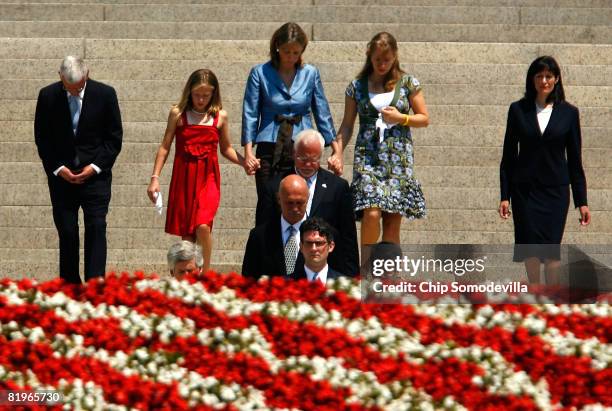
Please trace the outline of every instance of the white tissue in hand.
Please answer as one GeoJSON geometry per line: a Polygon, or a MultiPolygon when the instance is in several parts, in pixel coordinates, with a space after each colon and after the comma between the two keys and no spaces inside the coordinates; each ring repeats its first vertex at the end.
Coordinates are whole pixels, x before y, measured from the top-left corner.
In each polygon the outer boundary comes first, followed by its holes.
{"type": "Polygon", "coordinates": [[[162,196],[161,192],[156,192],[155,195],[156,203],[155,201],[155,206],[156,210],[160,216],[162,214],[163,204],[162,196]]]}

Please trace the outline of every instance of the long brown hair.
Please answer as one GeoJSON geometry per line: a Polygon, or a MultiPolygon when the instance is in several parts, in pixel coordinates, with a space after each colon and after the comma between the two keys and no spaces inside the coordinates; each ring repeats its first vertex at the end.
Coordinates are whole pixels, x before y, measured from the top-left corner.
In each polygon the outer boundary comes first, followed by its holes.
{"type": "MultiPolygon", "coordinates": [[[[270,41],[270,56],[272,64],[277,70],[280,65],[280,59],[278,49],[281,46],[288,43],[299,43],[302,47],[302,53],[304,52],[308,44],[308,37],[302,28],[297,23],[289,22],[284,24],[275,31],[270,41]]],[[[301,67],[303,63],[301,54],[300,57],[296,63],[295,68],[301,67]]]]}
{"type": "Polygon", "coordinates": [[[383,52],[391,51],[395,57],[395,59],[390,70],[388,71],[383,80],[384,87],[386,91],[391,91],[395,86],[395,85],[405,72],[400,67],[398,55],[398,48],[396,39],[389,32],[380,32],[373,37],[367,45],[366,60],[364,65],[358,75],[358,78],[367,80],[368,76],[373,73],[373,66],[371,61],[371,57],[375,51],[379,50],[383,52]]]}
{"type": "Polygon", "coordinates": [[[179,101],[176,106],[182,114],[185,110],[193,108],[193,103],[191,97],[191,91],[196,88],[202,85],[208,85],[213,87],[213,93],[210,102],[206,108],[206,112],[208,115],[215,116],[222,108],[221,96],[220,92],[219,83],[214,73],[208,69],[200,69],[193,72],[189,77],[185,85],[179,101]]]}

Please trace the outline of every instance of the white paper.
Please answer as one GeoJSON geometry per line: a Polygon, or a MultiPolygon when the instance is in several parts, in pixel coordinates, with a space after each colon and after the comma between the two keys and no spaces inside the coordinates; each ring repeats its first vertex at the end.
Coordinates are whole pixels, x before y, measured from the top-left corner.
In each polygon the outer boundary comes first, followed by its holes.
{"type": "Polygon", "coordinates": [[[370,102],[376,109],[379,113],[378,118],[375,125],[379,132],[379,142],[382,143],[384,139],[384,133],[386,129],[390,129],[398,123],[389,123],[385,122],[382,116],[381,112],[383,108],[388,107],[392,100],[394,92],[388,92],[384,93],[377,94],[371,97],[370,102]]]}
{"type": "Polygon", "coordinates": [[[162,213],[163,207],[163,203],[162,196],[161,192],[156,192],[155,195],[156,200],[155,205],[156,210],[159,215],[163,214],[162,213]]]}

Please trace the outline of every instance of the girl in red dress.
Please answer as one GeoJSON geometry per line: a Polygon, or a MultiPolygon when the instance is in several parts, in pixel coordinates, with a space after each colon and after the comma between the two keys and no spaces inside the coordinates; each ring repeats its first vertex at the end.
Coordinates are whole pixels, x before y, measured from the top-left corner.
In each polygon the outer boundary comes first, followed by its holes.
{"type": "Polygon", "coordinates": [[[217,154],[217,147],[219,143],[221,154],[234,163],[244,167],[244,158],[230,145],[228,115],[222,107],[218,80],[212,71],[205,69],[200,69],[191,74],[185,86],[180,100],[170,111],[164,137],[157,152],[150,184],[147,190],[150,200],[154,203],[160,189],[159,178],[174,139],[176,135],[175,157],[169,191],[167,216],[165,229],[167,233],[181,236],[183,240],[197,241],[202,248],[203,264],[203,271],[209,270],[212,247],[211,230],[220,199],[220,173],[217,154]]]}

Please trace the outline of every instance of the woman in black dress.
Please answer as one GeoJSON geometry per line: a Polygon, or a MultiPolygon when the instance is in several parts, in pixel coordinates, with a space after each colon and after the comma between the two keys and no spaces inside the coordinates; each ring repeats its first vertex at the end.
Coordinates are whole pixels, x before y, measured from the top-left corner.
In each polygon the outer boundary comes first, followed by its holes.
{"type": "Polygon", "coordinates": [[[527,72],[525,97],[510,105],[500,168],[501,198],[499,213],[501,218],[508,219],[510,215],[510,201],[512,205],[515,236],[514,261],[524,261],[530,283],[539,283],[540,263],[545,263],[546,283],[558,283],[558,273],[560,265],[560,247],[569,208],[569,187],[571,183],[574,205],[579,209],[581,226],[588,225],[591,217],[587,203],[587,186],[581,158],[581,134],[578,108],[566,102],[558,63],[551,56],[541,56],[533,62],[527,72]]]}

